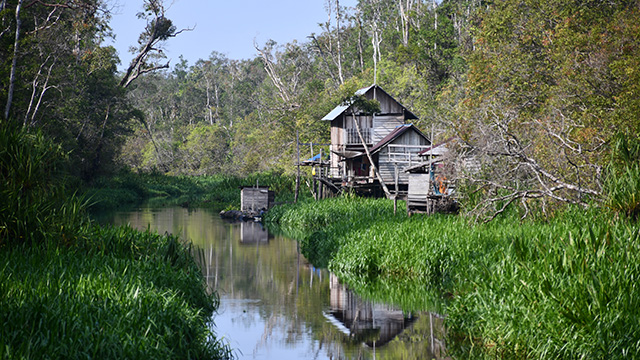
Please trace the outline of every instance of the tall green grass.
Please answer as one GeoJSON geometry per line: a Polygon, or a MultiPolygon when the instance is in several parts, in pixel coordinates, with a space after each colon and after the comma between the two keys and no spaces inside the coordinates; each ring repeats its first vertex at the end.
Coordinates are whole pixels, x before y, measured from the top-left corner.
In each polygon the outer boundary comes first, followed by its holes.
{"type": "Polygon", "coordinates": [[[606,170],[606,177],[604,183],[605,200],[604,204],[615,212],[637,220],[640,215],[640,140],[636,138],[630,138],[620,135],[614,139],[610,162],[606,170]]]}
{"type": "Polygon", "coordinates": [[[60,148],[37,132],[30,133],[17,124],[0,122],[0,217],[0,359],[84,358],[131,359],[145,358],[162,359],[186,358],[211,359],[229,358],[231,354],[227,346],[214,337],[209,322],[218,303],[215,295],[208,294],[202,274],[194,258],[195,249],[173,237],[138,232],[130,228],[102,228],[91,224],[85,213],[86,203],[73,194],[73,185],[79,183],[66,172],[67,158],[60,148]]]}
{"type": "Polygon", "coordinates": [[[320,265],[325,264],[342,279],[365,296],[393,302],[409,309],[434,309],[446,312],[451,354],[464,358],[635,358],[640,356],[640,273],[640,224],[616,217],[601,209],[569,209],[552,220],[521,223],[515,216],[502,218],[489,224],[471,225],[462,217],[441,215],[405,217],[394,215],[387,200],[336,199],[327,202],[309,203],[272,210],[268,216],[269,221],[300,240],[304,253],[313,263],[320,251],[320,265]]]}
{"type": "Polygon", "coordinates": [[[74,180],[66,175],[67,156],[58,145],[48,140],[39,132],[29,133],[16,124],[0,120],[0,185],[0,245],[28,243],[33,244],[40,243],[51,237],[56,237],[64,240],[73,238],[76,225],[84,220],[83,209],[84,203],[81,198],[69,191],[69,184],[73,184],[74,180]]]}
{"type": "Polygon", "coordinates": [[[218,302],[217,296],[208,294],[200,270],[190,254],[191,248],[174,237],[139,232],[127,227],[113,228],[93,227],[87,230],[86,238],[69,247],[34,247],[20,246],[0,251],[0,358],[40,359],[44,358],[157,359],[193,358],[202,359],[230,358],[230,350],[211,333],[209,323],[218,302]]]}

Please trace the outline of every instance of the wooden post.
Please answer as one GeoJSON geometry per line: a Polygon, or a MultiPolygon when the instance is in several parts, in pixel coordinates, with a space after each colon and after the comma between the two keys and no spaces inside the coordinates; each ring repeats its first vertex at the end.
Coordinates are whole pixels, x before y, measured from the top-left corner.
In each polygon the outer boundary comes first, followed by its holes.
{"type": "Polygon", "coordinates": [[[294,203],[297,203],[298,199],[300,183],[300,150],[299,133],[297,129],[296,131],[296,135],[297,155],[297,169],[296,184],[294,198],[294,203]]]}
{"type": "MultiPolygon", "coordinates": [[[[431,144],[430,148],[429,165],[429,184],[428,195],[432,190],[433,192],[433,188],[432,186],[436,183],[432,184],[431,181],[433,175],[435,178],[435,174],[432,172],[433,160],[434,138],[434,126],[432,122],[431,131],[431,135],[430,140],[431,144]]],[[[433,208],[432,210],[434,198],[433,196],[432,198],[428,199],[427,204],[427,210],[428,214],[432,214],[433,212],[433,208]]],[[[434,190],[434,194],[435,196],[435,192],[434,190]]]]}
{"type": "Polygon", "coordinates": [[[397,207],[398,189],[398,167],[397,163],[394,163],[395,175],[395,186],[394,205],[394,215],[395,215],[397,211],[397,207]]]}
{"type": "MultiPolygon", "coordinates": [[[[317,191],[316,177],[317,175],[312,174],[311,191],[313,196],[316,201],[319,199],[319,195],[317,191]]],[[[312,172],[315,172],[315,167],[312,167],[312,172]]]]}
{"type": "Polygon", "coordinates": [[[320,200],[321,199],[323,199],[324,191],[324,186],[322,180],[324,177],[323,157],[323,150],[321,147],[320,152],[320,157],[319,161],[320,167],[319,166],[320,178],[318,191],[320,200]]]}

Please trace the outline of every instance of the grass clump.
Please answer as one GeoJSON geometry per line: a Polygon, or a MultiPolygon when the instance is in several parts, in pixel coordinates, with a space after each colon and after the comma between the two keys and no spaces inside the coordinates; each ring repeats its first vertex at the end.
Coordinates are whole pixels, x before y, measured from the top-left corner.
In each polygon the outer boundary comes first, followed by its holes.
{"type": "Polygon", "coordinates": [[[191,248],[174,237],[139,232],[127,227],[93,227],[87,230],[86,239],[70,247],[20,246],[2,249],[0,256],[0,357],[33,359],[48,358],[161,359],[180,358],[216,359],[229,357],[229,348],[215,339],[209,328],[209,322],[218,302],[216,295],[209,295],[199,269],[190,253],[191,248]]]}
{"type": "Polygon", "coordinates": [[[0,203],[0,246],[7,244],[39,244],[51,237],[62,239],[72,239],[75,235],[76,225],[84,220],[83,210],[84,201],[69,190],[69,184],[75,183],[65,172],[69,159],[60,146],[48,140],[40,133],[26,133],[19,125],[0,121],[0,203]]]}
{"type": "Polygon", "coordinates": [[[465,218],[446,215],[404,217],[393,214],[388,200],[362,200],[347,198],[315,203],[306,203],[270,211],[267,220],[300,239],[302,249],[309,251],[309,260],[313,262],[316,256],[312,251],[322,249],[321,261],[357,291],[366,297],[393,302],[409,310],[439,310],[446,314],[451,354],[466,358],[635,358],[640,356],[640,286],[636,283],[640,275],[640,226],[636,221],[616,217],[601,209],[568,209],[549,221],[521,222],[515,217],[506,216],[488,224],[470,225],[465,218]]]}

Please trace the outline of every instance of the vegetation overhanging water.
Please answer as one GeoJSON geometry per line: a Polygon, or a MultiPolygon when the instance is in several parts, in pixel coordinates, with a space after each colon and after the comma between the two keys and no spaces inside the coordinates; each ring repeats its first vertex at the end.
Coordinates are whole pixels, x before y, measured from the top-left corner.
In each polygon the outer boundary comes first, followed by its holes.
{"type": "Polygon", "coordinates": [[[29,134],[23,130],[8,126],[0,128],[0,180],[3,185],[0,201],[0,358],[38,359],[43,358],[152,358],[156,359],[185,358],[219,359],[230,357],[229,347],[217,339],[208,325],[218,303],[216,295],[208,293],[202,274],[193,257],[193,247],[172,236],[162,236],[149,232],[139,232],[127,227],[101,227],[88,220],[84,211],[87,203],[69,191],[65,155],[62,150],[39,134],[29,134]]]}
{"type": "Polygon", "coordinates": [[[446,215],[418,216],[394,215],[391,201],[344,197],[335,199],[279,207],[269,212],[267,222],[300,241],[303,254],[316,264],[325,265],[360,293],[397,303],[406,308],[440,305],[447,317],[448,347],[452,355],[495,358],[634,358],[640,355],[640,348],[637,341],[640,337],[640,290],[637,280],[640,273],[640,225],[635,221],[614,217],[600,209],[569,209],[549,221],[520,221],[516,218],[503,218],[488,224],[470,224],[467,218],[446,215]],[[441,300],[434,302],[427,293],[441,300]]]}

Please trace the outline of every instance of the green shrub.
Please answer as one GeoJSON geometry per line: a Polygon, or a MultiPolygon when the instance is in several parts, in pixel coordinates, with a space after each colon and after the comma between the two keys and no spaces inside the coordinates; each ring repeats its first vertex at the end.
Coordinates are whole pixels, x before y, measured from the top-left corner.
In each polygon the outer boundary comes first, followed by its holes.
{"type": "Polygon", "coordinates": [[[69,160],[61,147],[48,140],[39,132],[29,133],[18,124],[3,122],[0,126],[0,181],[3,185],[0,191],[0,246],[8,244],[12,245],[25,243],[34,244],[43,242],[47,239],[55,238],[64,242],[71,241],[76,235],[77,225],[84,221],[85,202],[75,194],[70,192],[66,185],[74,181],[66,175],[65,170],[69,160]]]}
{"type": "Polygon", "coordinates": [[[178,205],[192,207],[205,207],[221,210],[227,208],[240,209],[240,187],[253,185],[268,186],[275,192],[276,202],[292,201],[295,182],[293,177],[273,172],[269,172],[240,177],[223,174],[208,176],[172,176],[155,173],[143,173],[137,174],[126,170],[116,175],[108,178],[101,178],[94,182],[85,192],[93,201],[92,211],[97,211],[117,208],[124,205],[134,205],[146,200],[155,206],[178,205]]]}

